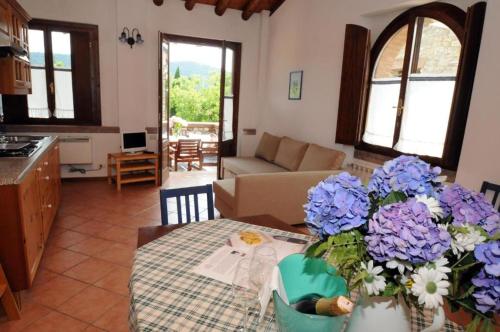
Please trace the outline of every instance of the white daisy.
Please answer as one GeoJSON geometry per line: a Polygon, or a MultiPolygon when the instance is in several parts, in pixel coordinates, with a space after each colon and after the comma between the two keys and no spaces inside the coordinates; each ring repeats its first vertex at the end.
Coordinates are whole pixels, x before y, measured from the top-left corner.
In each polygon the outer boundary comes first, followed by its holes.
{"type": "Polygon", "coordinates": [[[443,274],[443,278],[448,280],[448,276],[446,274],[451,272],[451,267],[450,269],[447,265],[449,262],[447,258],[443,257],[441,257],[435,261],[427,264],[426,267],[430,269],[434,269],[443,274]]]}
{"type": "Polygon", "coordinates": [[[486,239],[481,233],[469,224],[466,224],[462,226],[465,228],[465,232],[458,232],[452,237],[451,246],[453,252],[456,256],[460,257],[463,252],[468,252],[474,250],[475,246],[485,241],[486,239]]]}
{"type": "Polygon", "coordinates": [[[416,199],[417,201],[425,204],[431,213],[432,217],[437,219],[438,218],[442,218],[444,214],[443,210],[440,205],[439,201],[433,197],[428,196],[424,195],[416,195],[416,199]]]}
{"type": "Polygon", "coordinates": [[[380,266],[373,267],[373,260],[370,260],[367,265],[363,261],[361,264],[362,267],[368,274],[363,281],[369,296],[370,295],[377,295],[384,290],[386,286],[385,277],[380,275],[379,275],[384,269],[380,266]]]}
{"type": "Polygon", "coordinates": [[[405,269],[411,271],[413,270],[413,268],[409,262],[406,262],[398,260],[391,260],[386,263],[386,267],[391,269],[395,269],[397,268],[400,274],[404,274],[405,269]]]}
{"type": "Polygon", "coordinates": [[[417,273],[412,275],[413,283],[411,290],[414,295],[418,297],[419,304],[423,304],[426,309],[434,309],[443,305],[443,296],[449,295],[448,294],[449,281],[443,279],[443,274],[435,269],[429,269],[425,267],[422,267],[417,270],[417,273]]]}

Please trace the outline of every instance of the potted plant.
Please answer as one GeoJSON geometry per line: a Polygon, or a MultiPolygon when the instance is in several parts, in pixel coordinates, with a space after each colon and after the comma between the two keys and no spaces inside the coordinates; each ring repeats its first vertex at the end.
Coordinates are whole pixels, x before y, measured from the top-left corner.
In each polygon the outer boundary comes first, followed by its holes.
{"type": "Polygon", "coordinates": [[[360,179],[345,172],[327,178],[309,191],[308,202],[305,206],[306,223],[311,231],[319,240],[308,249],[306,255],[313,257],[324,257],[345,279],[350,290],[360,289],[363,298],[356,310],[362,311],[363,323],[353,315],[350,331],[356,331],[374,324],[369,318],[371,314],[378,319],[392,310],[393,316],[384,320],[384,331],[396,330],[401,331],[410,329],[405,306],[415,306],[418,310],[433,309],[445,319],[442,307],[445,299],[453,309],[463,309],[474,316],[467,329],[474,332],[480,324],[485,331],[495,331],[495,315],[500,311],[500,250],[499,245],[500,215],[482,194],[476,193],[456,184],[444,186],[440,167],[433,167],[416,157],[403,155],[386,163],[374,171],[367,186],[363,185],[360,179]]]}

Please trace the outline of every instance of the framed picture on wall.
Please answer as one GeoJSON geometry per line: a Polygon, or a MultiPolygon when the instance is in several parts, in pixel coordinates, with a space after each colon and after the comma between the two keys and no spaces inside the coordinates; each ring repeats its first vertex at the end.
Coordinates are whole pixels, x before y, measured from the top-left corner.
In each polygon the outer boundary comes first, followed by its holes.
{"type": "Polygon", "coordinates": [[[289,81],[289,94],[288,99],[291,100],[301,100],[302,87],[303,71],[292,71],[294,72],[290,72],[289,81]]]}

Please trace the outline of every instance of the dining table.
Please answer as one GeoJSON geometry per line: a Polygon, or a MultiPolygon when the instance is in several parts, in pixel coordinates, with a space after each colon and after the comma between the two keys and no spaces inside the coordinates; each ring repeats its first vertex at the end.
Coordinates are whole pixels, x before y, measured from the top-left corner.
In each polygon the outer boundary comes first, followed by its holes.
{"type": "MultiPolygon", "coordinates": [[[[279,235],[297,238],[312,242],[314,238],[297,228],[268,215],[229,219],[221,219],[177,225],[147,227],[139,230],[138,245],[132,269],[129,285],[130,295],[129,326],[131,331],[235,331],[244,323],[244,310],[234,301],[231,285],[195,273],[193,269],[216,250],[227,243],[230,236],[238,231],[249,230],[265,232],[272,235],[279,235]]],[[[274,313],[274,307],[271,301],[260,324],[257,315],[249,315],[249,331],[278,331],[274,313]]],[[[432,322],[432,312],[426,311],[422,314],[411,308],[411,323],[412,331],[420,331],[432,322]]],[[[463,331],[462,327],[447,320],[444,330],[448,332],[463,331]]],[[[351,293],[351,297],[357,296],[351,293]]]]}

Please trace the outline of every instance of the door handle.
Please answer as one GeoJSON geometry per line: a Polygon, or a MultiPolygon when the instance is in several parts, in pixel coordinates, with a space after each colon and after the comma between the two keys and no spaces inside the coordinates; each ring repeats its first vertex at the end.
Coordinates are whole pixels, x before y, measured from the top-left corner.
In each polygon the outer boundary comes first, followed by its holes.
{"type": "Polygon", "coordinates": [[[50,92],[53,96],[55,93],[55,89],[54,82],[51,82],[49,85],[50,92]]]}

